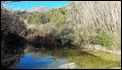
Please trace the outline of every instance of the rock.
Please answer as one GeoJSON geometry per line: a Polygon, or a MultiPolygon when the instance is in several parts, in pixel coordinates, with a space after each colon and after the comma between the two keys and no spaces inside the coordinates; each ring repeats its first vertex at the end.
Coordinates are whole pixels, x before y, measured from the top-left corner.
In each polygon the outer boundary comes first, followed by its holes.
{"type": "Polygon", "coordinates": [[[60,65],[59,68],[62,69],[78,69],[79,68],[77,64],[75,63],[65,63],[67,64],[60,65]]]}

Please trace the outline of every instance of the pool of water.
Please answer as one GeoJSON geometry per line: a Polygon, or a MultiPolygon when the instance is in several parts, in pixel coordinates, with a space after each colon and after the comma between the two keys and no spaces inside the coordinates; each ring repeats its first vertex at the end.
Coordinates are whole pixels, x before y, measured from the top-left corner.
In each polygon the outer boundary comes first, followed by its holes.
{"type": "Polygon", "coordinates": [[[38,55],[38,57],[28,53],[26,54],[22,57],[20,58],[19,63],[15,65],[15,69],[56,69],[61,65],[67,63],[68,63],[67,60],[54,57],[50,55],[42,57],[42,56],[39,57],[38,55]]]}

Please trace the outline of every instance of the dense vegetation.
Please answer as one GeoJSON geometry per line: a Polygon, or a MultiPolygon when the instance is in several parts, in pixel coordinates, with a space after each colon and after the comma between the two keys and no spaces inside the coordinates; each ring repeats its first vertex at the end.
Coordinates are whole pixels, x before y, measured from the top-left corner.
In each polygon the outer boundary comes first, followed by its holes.
{"type": "MultiPolygon", "coordinates": [[[[95,60],[99,62],[101,62],[94,65],[92,66],[88,65],[88,68],[97,67],[95,68],[108,68],[112,66],[121,66],[118,64],[120,59],[116,57],[115,58],[117,59],[109,61],[98,58],[98,56],[100,56],[104,58],[105,53],[101,52],[91,51],[94,53],[92,54],[98,53],[97,56],[92,55],[88,50],[84,51],[81,49],[85,48],[84,46],[88,44],[99,45],[110,50],[121,51],[121,38],[120,34],[121,32],[120,27],[121,29],[120,16],[120,10],[121,12],[120,6],[120,2],[90,2],[84,1],[86,2],[73,2],[68,6],[56,9],[53,9],[49,11],[41,13],[24,12],[16,11],[12,12],[7,10],[8,9],[1,9],[1,44],[1,49],[2,53],[1,54],[2,58],[6,57],[4,55],[8,56],[11,53],[17,53],[19,46],[20,51],[18,53],[22,51],[23,53],[23,46],[26,44],[32,45],[37,48],[43,48],[47,50],[52,50],[57,49],[55,50],[60,50],[57,54],[51,53],[53,55],[58,55],[56,54],[63,56],[71,61],[74,61],[79,64],[83,66],[84,68],[87,67],[87,63],[86,65],[77,61],[73,60],[78,58],[78,60],[82,59],[81,62],[92,62],[88,64],[92,64],[95,60]],[[103,65],[105,64],[112,64],[105,67],[103,65]],[[75,54],[81,54],[79,55],[75,59],[75,54]],[[74,55],[74,57],[70,56],[73,58],[69,58],[69,54],[70,55],[74,55]],[[64,56],[65,52],[68,56],[64,56]],[[100,66],[96,67],[97,64],[100,66]],[[66,49],[68,51],[63,51],[66,49]],[[78,48],[79,49],[74,49],[74,48],[78,48]],[[88,59],[91,58],[91,60],[88,59]]],[[[113,58],[113,55],[110,55],[111,58],[113,58]]],[[[32,46],[29,50],[33,49],[32,46]]]]}
{"type": "MultiPolygon", "coordinates": [[[[81,36],[86,39],[88,44],[89,42],[89,38],[93,37],[95,39],[100,40],[97,42],[101,42],[99,44],[103,45],[104,46],[108,46],[112,48],[113,48],[112,45],[113,47],[114,45],[114,50],[115,48],[120,49],[120,47],[122,46],[117,46],[118,43],[120,45],[120,41],[119,43],[121,36],[120,37],[121,33],[121,25],[120,21],[121,15],[120,17],[121,12],[120,14],[120,9],[118,9],[122,6],[120,6],[120,2],[119,1],[117,2],[114,1],[110,2],[109,1],[105,2],[100,1],[98,2],[84,1],[86,2],[72,2],[69,10],[69,15],[68,13],[67,19],[68,23],[71,23],[75,25],[74,28],[75,31],[78,31],[80,36],[81,36]],[[109,42],[109,46],[108,44],[109,42]]],[[[94,40],[95,41],[96,43],[96,40],[94,40]]]]}
{"type": "MultiPolygon", "coordinates": [[[[18,17],[16,13],[14,13],[14,14],[7,10],[8,9],[2,8],[1,11],[1,61],[3,61],[5,58],[9,59],[9,57],[19,55],[25,52],[23,51],[25,47],[24,47],[26,39],[25,41],[25,39],[22,35],[21,37],[21,33],[26,30],[26,28],[24,24],[24,22],[19,20],[19,15],[18,17]]],[[[4,68],[8,68],[12,66],[12,64],[13,64],[17,61],[15,60],[12,61],[3,63],[4,62],[1,62],[1,67],[4,68]]]]}
{"type": "MultiPolygon", "coordinates": [[[[27,13],[23,15],[22,14],[22,18],[26,21],[27,28],[34,29],[38,30],[41,36],[48,35],[52,34],[55,38],[56,39],[60,39],[62,42],[62,44],[69,41],[71,42],[69,43],[78,47],[83,47],[83,45],[88,44],[96,44],[101,45],[110,49],[120,49],[120,25],[121,27],[119,20],[120,22],[119,16],[120,15],[116,16],[117,13],[120,14],[118,10],[118,13],[117,10],[113,16],[115,16],[119,19],[114,21],[114,20],[115,19],[109,17],[109,14],[104,13],[105,12],[104,11],[98,12],[102,9],[101,8],[97,8],[97,6],[93,6],[96,4],[96,2],[90,3],[92,2],[86,2],[88,5],[94,5],[89,8],[85,8],[87,6],[83,5],[84,6],[80,5],[85,3],[85,2],[78,2],[79,3],[72,2],[69,6],[56,9],[53,9],[47,12],[41,13],[27,13]],[[88,10],[92,11],[90,12],[86,11],[88,10]],[[90,9],[93,8],[96,10],[94,10],[90,9]],[[102,18],[103,18],[105,19],[103,21],[102,18]],[[101,17],[101,18],[97,18],[97,17],[101,17]],[[102,13],[104,14],[100,15],[102,13]],[[106,18],[103,17],[105,17],[106,14],[106,18]],[[86,18],[87,16],[88,18],[88,19],[86,18]],[[112,20],[113,19],[113,21],[109,21],[112,20]],[[113,23],[116,22],[116,24],[113,23]],[[82,6],[83,8],[81,8],[82,6]],[[94,16],[93,14],[94,12],[94,16]],[[83,13],[85,14],[82,14],[83,13]],[[90,15],[87,15],[88,14],[90,15]],[[118,29],[115,29],[116,28],[118,29]],[[119,31],[116,31],[117,30],[119,31]],[[113,46],[115,47],[112,47],[113,46]]],[[[109,4],[109,2],[98,2],[101,6],[104,5],[108,6],[109,4]]],[[[117,7],[113,7],[116,9],[120,7],[121,6],[117,4],[120,2],[112,2],[114,3],[110,6],[117,5],[117,7]]],[[[111,10],[107,10],[105,11],[109,13],[112,14],[111,10]]],[[[107,8],[103,7],[102,10],[104,10],[107,8]]]]}

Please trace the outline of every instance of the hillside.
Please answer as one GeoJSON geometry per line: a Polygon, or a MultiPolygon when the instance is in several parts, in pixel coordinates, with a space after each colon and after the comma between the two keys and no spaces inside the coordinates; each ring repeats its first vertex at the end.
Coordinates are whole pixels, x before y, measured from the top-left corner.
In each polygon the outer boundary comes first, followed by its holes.
{"type": "Polygon", "coordinates": [[[41,13],[49,11],[49,9],[45,7],[40,6],[36,6],[32,8],[27,12],[37,13],[41,13]]]}
{"type": "Polygon", "coordinates": [[[27,25],[28,28],[34,28],[38,30],[44,34],[47,32],[47,34],[51,33],[51,31],[55,31],[56,28],[56,31],[54,35],[58,35],[58,32],[60,35],[61,31],[59,30],[63,29],[62,30],[66,28],[67,29],[72,31],[73,32],[68,32],[67,35],[63,34],[64,35],[59,37],[65,37],[66,41],[68,39],[72,40],[72,44],[82,47],[84,47],[84,45],[91,44],[95,44],[100,45],[108,49],[116,51],[120,51],[121,46],[120,41],[121,35],[120,37],[121,29],[120,30],[121,26],[120,20],[121,16],[120,10],[121,12],[120,6],[120,2],[109,2],[111,1],[105,2],[89,2],[91,1],[80,2],[76,1],[78,2],[71,2],[71,4],[65,7],[60,8],[56,9],[53,9],[49,11],[44,13],[40,13],[30,14],[23,16],[25,20],[28,24],[27,25]]]}
{"type": "MultiPolygon", "coordinates": [[[[93,69],[100,68],[98,69],[109,68],[120,68],[121,66],[121,14],[121,2],[119,1],[72,1],[69,5],[58,8],[49,9],[45,7],[41,6],[37,6],[33,7],[28,11],[15,11],[9,10],[5,8],[2,5],[1,12],[1,36],[2,40],[1,41],[1,56],[3,61],[6,57],[8,60],[12,56],[23,54],[24,55],[26,55],[26,53],[40,53],[52,55],[52,56],[65,59],[72,63],[72,62],[78,64],[79,67],[85,69],[93,69]]],[[[21,60],[20,55],[19,58],[20,59],[14,59],[16,60],[6,62],[2,62],[2,68],[12,68],[14,63],[16,66],[16,61],[21,60]]],[[[50,60],[54,59],[56,58],[50,58],[52,59],[50,60]]]]}

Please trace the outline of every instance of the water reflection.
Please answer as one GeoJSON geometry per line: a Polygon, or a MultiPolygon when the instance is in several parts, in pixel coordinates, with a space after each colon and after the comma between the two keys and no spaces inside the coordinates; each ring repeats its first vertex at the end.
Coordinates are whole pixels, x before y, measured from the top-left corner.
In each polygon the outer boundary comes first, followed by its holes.
{"type": "Polygon", "coordinates": [[[1,68],[4,69],[13,69],[17,63],[19,63],[20,58],[22,58],[24,54],[23,48],[18,48],[14,49],[11,49],[13,50],[7,49],[7,51],[3,50],[4,51],[0,51],[4,54],[2,55],[1,56],[1,68]]]}
{"type": "Polygon", "coordinates": [[[69,63],[67,61],[62,59],[57,58],[53,58],[55,57],[48,55],[50,56],[38,57],[37,57],[33,55],[29,54],[25,54],[24,57],[21,58],[19,63],[16,65],[15,69],[55,69],[59,67],[57,66],[64,64],[65,63],[69,63]]]}
{"type": "Polygon", "coordinates": [[[17,55],[11,56],[8,57],[8,56],[3,59],[1,59],[1,68],[4,69],[11,69],[15,68],[16,64],[18,64],[21,57],[22,59],[23,55],[22,53],[21,55],[17,55]]]}
{"type": "Polygon", "coordinates": [[[4,60],[1,60],[2,65],[1,63],[2,68],[7,69],[5,68],[10,69],[57,69],[58,67],[59,66],[63,64],[68,63],[66,60],[54,57],[50,55],[43,56],[38,54],[37,52],[37,54],[35,53],[36,54],[27,53],[26,54],[16,55],[9,57],[4,58],[4,60]],[[8,60],[5,60],[6,59],[8,60]]]}

